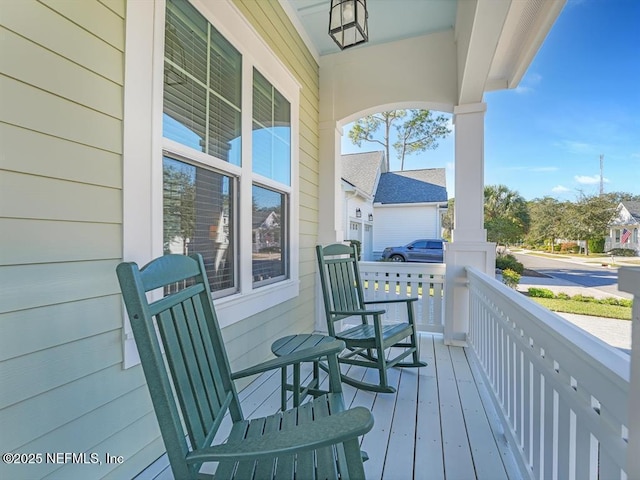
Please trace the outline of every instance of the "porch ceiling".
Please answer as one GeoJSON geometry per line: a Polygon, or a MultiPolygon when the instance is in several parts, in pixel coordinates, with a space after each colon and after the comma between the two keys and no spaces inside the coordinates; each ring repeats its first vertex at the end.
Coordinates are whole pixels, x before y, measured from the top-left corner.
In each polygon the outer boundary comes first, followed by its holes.
{"type": "MultiPolygon", "coordinates": [[[[560,12],[566,0],[446,0],[368,0],[370,40],[366,45],[353,48],[363,50],[382,44],[449,30],[453,30],[455,35],[457,59],[458,104],[482,101],[482,94],[486,91],[516,87],[560,12]]],[[[306,44],[317,59],[325,55],[335,54],[340,51],[327,34],[330,0],[279,0],[296,26],[306,44]]]]}

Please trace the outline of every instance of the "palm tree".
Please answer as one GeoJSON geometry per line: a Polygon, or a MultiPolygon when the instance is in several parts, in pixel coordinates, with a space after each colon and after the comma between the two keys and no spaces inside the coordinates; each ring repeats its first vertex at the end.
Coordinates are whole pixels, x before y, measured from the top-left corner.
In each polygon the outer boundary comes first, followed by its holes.
{"type": "Polygon", "coordinates": [[[487,236],[489,241],[500,243],[512,243],[518,241],[527,233],[530,223],[530,219],[526,201],[517,191],[513,191],[504,185],[498,185],[496,186],[485,186],[484,193],[485,204],[484,207],[485,227],[487,230],[487,236]]]}

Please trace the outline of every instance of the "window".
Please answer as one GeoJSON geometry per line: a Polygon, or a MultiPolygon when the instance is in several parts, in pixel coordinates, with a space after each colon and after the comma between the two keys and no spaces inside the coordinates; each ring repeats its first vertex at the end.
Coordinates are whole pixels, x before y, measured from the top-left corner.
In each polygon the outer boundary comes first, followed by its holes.
{"type": "Polygon", "coordinates": [[[163,160],[163,223],[164,227],[163,244],[164,253],[185,254],[196,252],[202,254],[214,297],[235,292],[234,236],[234,223],[232,206],[234,195],[233,181],[230,177],[165,156],[163,160]]]}
{"type": "Polygon", "coordinates": [[[285,255],[287,250],[286,231],[286,195],[255,185],[253,185],[253,207],[252,220],[253,224],[252,237],[252,269],[254,286],[273,282],[286,277],[286,266],[285,255]]]}
{"type": "Polygon", "coordinates": [[[234,227],[238,208],[233,186],[246,176],[252,178],[251,227],[239,225],[238,235],[251,235],[252,253],[252,287],[258,287],[288,279],[288,192],[291,182],[291,102],[254,66],[249,79],[243,78],[242,54],[186,0],[168,0],[166,10],[163,91],[163,133],[165,153],[163,167],[163,245],[165,253],[199,253],[203,256],[214,295],[218,297],[236,293],[244,279],[235,275],[239,260],[234,253],[242,251],[234,227]],[[242,89],[247,80],[251,82],[251,145],[250,172],[243,168],[242,89]],[[269,187],[253,183],[253,176],[270,180],[269,187]],[[240,170],[225,166],[229,164],[237,166],[240,170]]]}
{"type": "Polygon", "coordinates": [[[168,0],[166,8],[163,104],[163,136],[194,149],[239,166],[241,159],[241,82],[242,56],[194,7],[184,0],[168,0]]]}
{"type": "MultiPolygon", "coordinates": [[[[291,299],[298,294],[299,249],[298,136],[300,84],[230,1],[208,2],[180,0],[165,0],[157,2],[127,2],[126,24],[123,161],[123,258],[141,265],[164,253],[202,253],[206,264],[222,328],[291,299]]],[[[125,367],[137,364],[137,355],[129,324],[125,322],[125,367]]]]}
{"type": "Polygon", "coordinates": [[[253,75],[253,172],[289,186],[291,177],[290,170],[290,135],[291,126],[290,103],[254,68],[253,75]]]}

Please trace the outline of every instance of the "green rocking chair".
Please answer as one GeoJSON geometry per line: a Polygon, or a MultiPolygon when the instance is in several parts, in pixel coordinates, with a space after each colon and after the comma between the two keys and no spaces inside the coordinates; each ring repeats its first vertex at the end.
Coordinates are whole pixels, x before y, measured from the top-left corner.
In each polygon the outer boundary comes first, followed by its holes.
{"type": "Polygon", "coordinates": [[[122,263],[116,268],[151,397],[174,477],[180,479],[214,478],[201,472],[202,464],[216,462],[215,478],[262,479],[279,478],[318,479],[333,478],[348,479],[364,478],[363,461],[357,438],[372,429],[373,418],[369,410],[361,407],[345,410],[343,403],[337,355],[344,347],[343,341],[335,341],[266,362],[261,365],[232,374],[221,335],[202,258],[198,256],[167,255],[156,259],[140,270],[135,263],[122,263]],[[233,380],[289,365],[319,358],[328,363],[330,391],[297,408],[276,413],[265,418],[246,420],[243,415],[233,380]],[[225,443],[213,443],[226,414],[230,416],[232,427],[225,443]],[[167,294],[159,300],[149,303],[146,292],[161,289],[167,294]]]}
{"type": "Polygon", "coordinates": [[[333,244],[325,247],[318,245],[316,249],[328,331],[329,335],[346,343],[346,351],[338,357],[340,363],[378,369],[379,384],[366,383],[343,374],[342,381],[357,388],[376,392],[393,393],[396,389],[388,384],[387,370],[393,366],[404,367],[421,367],[427,365],[420,360],[418,341],[413,309],[413,304],[418,298],[401,298],[369,302],[365,301],[358,265],[356,247],[342,244],[333,244]],[[384,309],[367,309],[368,304],[384,304],[387,303],[405,303],[407,308],[407,322],[383,324],[382,317],[385,313],[384,309]],[[360,317],[359,324],[337,332],[335,323],[349,317],[360,317]],[[392,358],[388,358],[391,347],[402,349],[392,358]],[[401,361],[410,356],[413,360],[409,362],[401,361]]]}

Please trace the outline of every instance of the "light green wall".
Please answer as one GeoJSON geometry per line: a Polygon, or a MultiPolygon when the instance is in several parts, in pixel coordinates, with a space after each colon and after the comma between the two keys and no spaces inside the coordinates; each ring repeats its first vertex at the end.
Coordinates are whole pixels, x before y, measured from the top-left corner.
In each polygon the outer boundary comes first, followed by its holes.
{"type": "MultiPolygon", "coordinates": [[[[122,371],[122,312],[114,270],[122,255],[122,140],[125,1],[24,0],[2,2],[0,20],[0,90],[2,94],[0,115],[0,452],[91,452],[123,455],[128,461],[121,469],[124,478],[138,472],[162,450],[140,367],[122,371]]],[[[1,478],[99,478],[113,470],[114,465],[57,465],[44,462],[38,465],[18,466],[0,465],[1,478]]]]}
{"type": "MultiPolygon", "coordinates": [[[[122,311],[114,270],[122,255],[122,139],[125,0],[2,0],[0,23],[0,368],[0,452],[98,452],[124,456],[126,461],[121,467],[40,464],[14,468],[0,463],[0,477],[14,479],[47,477],[66,478],[131,477],[155,459],[163,450],[140,367],[122,370],[122,311]]],[[[318,68],[277,1],[236,1],[238,7],[302,84],[300,114],[300,298],[224,329],[234,369],[258,362],[269,356],[269,343],[281,335],[313,329],[315,309],[315,268],[313,250],[317,238],[318,189],[318,68]]]]}

